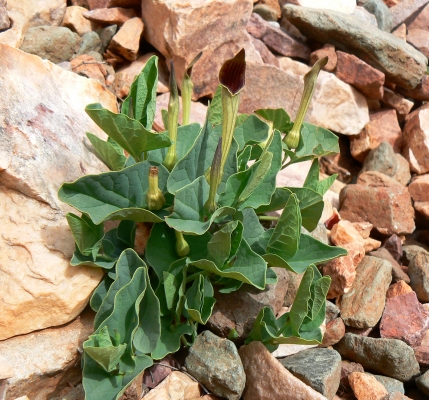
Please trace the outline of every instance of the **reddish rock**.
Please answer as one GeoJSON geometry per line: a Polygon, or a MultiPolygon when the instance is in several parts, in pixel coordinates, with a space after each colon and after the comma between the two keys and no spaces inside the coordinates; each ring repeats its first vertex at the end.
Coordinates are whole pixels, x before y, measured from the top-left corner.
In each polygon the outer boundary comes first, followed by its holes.
{"type": "Polygon", "coordinates": [[[341,220],[336,224],[334,225],[331,231],[331,240],[334,244],[338,246],[349,243],[353,243],[355,242],[363,245],[364,241],[362,237],[350,221],[345,220],[341,220]]]}
{"type": "Polygon", "coordinates": [[[391,7],[396,5],[402,0],[383,0],[384,3],[389,7],[391,7]]]}
{"type": "Polygon", "coordinates": [[[425,30],[419,29],[408,29],[407,40],[407,42],[414,46],[416,48],[421,52],[427,57],[429,56],[429,32],[425,30]]]}
{"type": "Polygon", "coordinates": [[[256,50],[257,50],[265,64],[269,64],[273,65],[277,67],[281,67],[278,60],[274,55],[262,41],[252,36],[251,35],[251,39],[254,46],[256,50]]]}
{"type": "Polygon", "coordinates": [[[425,174],[427,175],[423,175],[415,177],[408,187],[408,189],[412,198],[415,202],[429,202],[429,174],[425,174]]]}
{"type": "Polygon", "coordinates": [[[370,121],[359,135],[351,137],[350,148],[352,156],[360,162],[364,161],[370,150],[371,150],[377,147],[384,141],[390,143],[394,149],[395,152],[400,152],[402,144],[402,133],[395,110],[386,110],[370,114],[370,121]]]}
{"type": "Polygon", "coordinates": [[[402,242],[399,236],[395,234],[393,234],[384,242],[383,247],[384,248],[389,251],[389,252],[396,261],[399,261],[401,258],[403,253],[402,246],[402,242]]]}
{"type": "Polygon", "coordinates": [[[337,54],[335,50],[335,46],[331,44],[327,43],[322,48],[315,51],[311,53],[310,58],[310,66],[314,65],[317,61],[325,57],[328,57],[328,62],[323,69],[324,70],[330,72],[334,71],[337,65],[337,54]]]}
{"type": "Polygon", "coordinates": [[[428,31],[429,29],[429,4],[424,7],[424,8],[420,10],[415,18],[411,19],[413,20],[406,25],[408,25],[408,29],[412,30],[413,29],[419,29],[428,31]]]}
{"type": "Polygon", "coordinates": [[[322,344],[318,347],[325,347],[332,346],[340,341],[344,337],[345,333],[345,325],[340,316],[327,323],[326,330],[324,334],[322,344]]]}
{"type": "Polygon", "coordinates": [[[420,345],[424,334],[429,328],[429,314],[418,301],[416,294],[414,291],[393,297],[387,299],[380,325],[380,334],[382,338],[398,339],[403,341],[413,347],[420,345]]]}
{"type": "Polygon", "coordinates": [[[422,108],[417,110],[410,115],[405,124],[403,132],[403,156],[409,161],[411,170],[412,171],[418,174],[423,174],[429,171],[429,108],[422,108]]]}
{"type": "Polygon", "coordinates": [[[350,385],[352,389],[354,394],[358,400],[383,400],[388,393],[384,385],[377,381],[373,375],[365,373],[359,372],[353,372],[348,377],[350,385]]]}
{"type": "Polygon", "coordinates": [[[364,248],[366,253],[371,252],[377,249],[381,246],[381,242],[375,239],[371,238],[367,238],[364,242],[364,248]]]}
{"type": "Polygon", "coordinates": [[[350,243],[342,245],[348,252],[348,255],[332,260],[327,263],[323,266],[323,275],[329,275],[332,281],[328,293],[327,298],[335,298],[350,291],[356,276],[356,268],[364,256],[365,252],[363,245],[358,243],[350,243]]]}
{"type": "Polygon", "coordinates": [[[412,292],[414,291],[412,289],[405,281],[401,280],[397,282],[390,286],[386,294],[386,298],[388,299],[393,297],[398,296],[412,292]]]}
{"type": "Polygon", "coordinates": [[[268,6],[274,10],[275,10],[277,17],[277,19],[281,18],[281,9],[280,4],[278,0],[259,0],[258,3],[259,4],[268,6]]]}
{"type": "Polygon", "coordinates": [[[363,239],[368,239],[372,230],[373,226],[371,223],[367,222],[353,222],[352,224],[353,226],[358,232],[363,239]]]}
{"type": "Polygon", "coordinates": [[[136,17],[136,13],[133,9],[119,8],[98,8],[83,13],[84,17],[91,21],[97,22],[101,24],[110,25],[115,24],[120,26],[124,24],[128,20],[136,17]]]}
{"type": "Polygon", "coordinates": [[[348,378],[351,373],[356,372],[364,372],[364,368],[361,364],[346,360],[342,360],[342,364],[340,384],[339,389],[337,393],[342,396],[344,395],[347,400],[350,395],[354,397],[348,378]]]}
{"type": "Polygon", "coordinates": [[[410,280],[410,279],[407,274],[403,271],[401,267],[398,263],[389,252],[386,248],[381,248],[376,251],[371,252],[371,256],[377,257],[385,260],[389,262],[392,266],[392,274],[393,280],[394,282],[403,281],[409,284],[410,280]]]}
{"type": "Polygon", "coordinates": [[[414,210],[411,204],[411,198],[407,189],[395,180],[385,175],[375,171],[367,171],[359,176],[358,180],[358,184],[346,186],[340,193],[340,213],[341,217],[353,222],[362,222],[367,221],[373,224],[375,228],[381,233],[386,235],[397,234],[408,234],[413,232],[415,228],[414,219],[414,210]]]}
{"type": "Polygon", "coordinates": [[[79,36],[83,36],[84,34],[96,29],[98,24],[90,21],[82,15],[89,10],[85,9],[87,8],[76,6],[71,6],[66,8],[66,10],[61,26],[68,28],[74,32],[78,33],[79,36]]]}
{"type": "Polygon", "coordinates": [[[429,346],[425,345],[421,345],[413,348],[415,355],[416,358],[420,366],[425,368],[429,367],[429,346]]]}
{"type": "Polygon", "coordinates": [[[405,24],[404,23],[400,25],[391,33],[394,35],[394,36],[404,41],[406,41],[406,34],[407,28],[405,24]]]}
{"type": "Polygon", "coordinates": [[[88,6],[89,4],[89,9],[92,10],[102,8],[107,8],[107,3],[108,5],[109,0],[87,0],[88,6]]]}
{"type": "Polygon", "coordinates": [[[393,26],[395,27],[405,22],[412,16],[421,8],[429,2],[426,0],[403,0],[395,6],[390,8],[391,13],[393,20],[393,26]]]}
{"type": "Polygon", "coordinates": [[[140,39],[143,32],[144,26],[143,21],[139,18],[131,18],[125,22],[119,31],[113,37],[110,43],[108,50],[125,58],[130,61],[136,61],[140,43],[140,39]]]}
{"type": "Polygon", "coordinates": [[[429,75],[424,75],[420,84],[415,88],[411,90],[407,90],[397,87],[397,91],[403,95],[410,98],[423,101],[429,101],[429,75]]]}
{"type": "Polygon", "coordinates": [[[70,62],[71,67],[72,71],[79,74],[96,80],[103,84],[105,83],[105,78],[107,75],[107,71],[103,64],[98,62],[92,57],[88,55],[84,54],[77,57],[70,62]]]}
{"type": "Polygon", "coordinates": [[[413,101],[406,99],[402,96],[385,87],[383,97],[382,102],[389,107],[395,109],[399,120],[402,122],[409,113],[414,105],[413,101]]]}
{"type": "Polygon", "coordinates": [[[423,215],[424,217],[429,218],[429,202],[415,202],[414,205],[415,210],[419,213],[423,215]]]}
{"type": "Polygon", "coordinates": [[[169,375],[173,372],[173,369],[168,367],[169,366],[174,368],[178,368],[181,366],[177,362],[172,355],[168,355],[163,359],[158,361],[159,363],[165,365],[154,365],[144,371],[143,382],[148,388],[153,389],[169,375]]]}
{"type": "Polygon", "coordinates": [[[348,292],[337,299],[337,305],[340,309],[343,321],[348,326],[359,328],[365,328],[374,327],[378,322],[382,315],[385,303],[387,291],[392,279],[392,267],[388,262],[374,257],[365,256],[356,268],[356,278],[349,292],[348,292]]]}
{"type": "Polygon", "coordinates": [[[351,84],[364,94],[367,97],[374,99],[381,99],[383,96],[383,87],[385,80],[385,75],[381,72],[361,60],[356,56],[339,51],[337,51],[338,60],[335,75],[340,79],[347,83],[351,84]]]}

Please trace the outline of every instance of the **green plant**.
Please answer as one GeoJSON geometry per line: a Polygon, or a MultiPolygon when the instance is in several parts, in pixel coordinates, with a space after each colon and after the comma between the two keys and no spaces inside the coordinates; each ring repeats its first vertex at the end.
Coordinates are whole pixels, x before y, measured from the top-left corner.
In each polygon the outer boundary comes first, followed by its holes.
{"type": "Polygon", "coordinates": [[[245,84],[245,60],[243,50],[221,67],[220,84],[210,105],[204,126],[194,123],[177,126],[178,97],[174,74],[171,80],[171,99],[167,118],[170,130],[159,134],[152,130],[156,106],[157,58],[153,56],[135,80],[119,114],[112,113],[98,104],[87,105],[86,112],[109,136],[107,142],[89,133],[88,137],[100,157],[112,171],[83,177],[72,183],[64,183],[59,191],[59,198],[79,211],[82,215],[68,214],[67,218],[76,243],[71,265],[87,265],[105,269],[106,275],[90,299],[90,306],[97,312],[94,324],[95,331],[84,344],[83,365],[83,383],[87,399],[117,399],[135,377],[158,360],[192,342],[196,336],[198,324],[206,324],[215,303],[214,285],[224,294],[237,290],[245,283],[261,289],[276,282],[277,277],[271,266],[282,267],[304,275],[296,300],[289,313],[276,320],[269,307],[262,310],[247,341],[260,340],[273,350],[279,343],[318,343],[323,338],[319,327],[325,316],[325,299],[330,281],[329,277],[322,277],[315,265],[346,254],[344,249],[329,246],[300,231],[302,226],[311,231],[316,227],[323,209],[323,196],[336,176],[320,181],[318,157],[338,152],[338,138],[327,130],[302,122],[322,61],[316,64],[305,80],[305,93],[294,125],[284,109],[257,110],[255,115],[238,115],[239,95],[245,84]],[[303,188],[276,188],[276,176],[283,167],[306,160],[314,160],[303,188]],[[153,223],[144,254],[137,254],[134,248],[136,224],[140,222],[153,223]],[[265,229],[260,220],[277,219],[275,228],[265,229]],[[119,220],[117,227],[105,232],[103,222],[119,220]],[[282,209],[279,218],[264,214],[282,209]]]}

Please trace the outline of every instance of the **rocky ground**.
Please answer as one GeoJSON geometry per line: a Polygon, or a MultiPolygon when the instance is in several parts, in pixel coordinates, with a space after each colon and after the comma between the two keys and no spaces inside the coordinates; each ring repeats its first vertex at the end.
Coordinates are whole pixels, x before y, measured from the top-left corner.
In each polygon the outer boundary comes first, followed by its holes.
{"type": "MultiPolygon", "coordinates": [[[[80,346],[92,331],[93,313],[84,307],[101,277],[101,271],[88,268],[74,268],[68,265],[74,246],[64,215],[70,210],[56,198],[59,185],[83,175],[107,170],[83,139],[87,130],[102,138],[103,134],[84,113],[85,104],[99,102],[114,112],[128,93],[132,80],[154,53],[160,57],[156,128],[162,130],[161,108],[168,108],[169,61],[174,60],[178,78],[199,51],[205,52],[193,69],[194,97],[191,120],[204,122],[207,102],[216,89],[218,71],[223,62],[244,47],[247,59],[246,86],[241,95],[240,111],[284,107],[294,119],[303,89],[303,77],[317,60],[327,55],[330,60],[320,75],[306,120],[334,131],[340,137],[341,155],[321,158],[324,174],[338,173],[339,177],[325,197],[324,215],[313,235],[328,243],[346,248],[349,254],[319,267],[333,279],[328,295],[324,340],[320,346],[282,345],[271,355],[261,343],[242,344],[262,306],[270,305],[278,315],[291,307],[301,276],[278,269],[279,283],[260,292],[245,288],[229,295],[218,294],[212,318],[189,351],[169,356],[150,369],[128,389],[123,399],[329,399],[429,399],[429,278],[429,77],[426,70],[429,53],[429,0],[356,0],[318,0],[319,9],[312,9],[313,0],[211,0],[194,2],[149,0],[0,0],[0,226],[0,285],[3,290],[0,311],[0,399],[83,399],[80,368],[80,346]],[[234,343],[224,338],[233,329],[239,334],[234,343]]],[[[301,186],[310,165],[302,164],[278,177],[280,186],[301,186]]],[[[149,229],[141,225],[139,240],[143,247],[149,229]]]]}

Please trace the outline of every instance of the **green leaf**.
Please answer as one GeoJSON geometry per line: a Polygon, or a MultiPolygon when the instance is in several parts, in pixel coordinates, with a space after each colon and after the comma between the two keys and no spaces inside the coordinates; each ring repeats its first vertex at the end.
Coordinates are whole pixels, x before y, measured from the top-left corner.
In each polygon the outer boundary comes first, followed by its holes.
{"type": "Polygon", "coordinates": [[[218,85],[214,96],[209,106],[208,112],[207,114],[208,116],[208,120],[211,126],[214,126],[222,124],[223,119],[222,108],[222,99],[221,95],[222,91],[222,86],[218,85]]]}
{"type": "Polygon", "coordinates": [[[71,213],[67,213],[66,217],[76,243],[77,247],[82,255],[87,256],[93,255],[93,259],[94,261],[101,245],[101,242],[104,236],[103,224],[96,225],[84,214],[80,217],[71,213]]]}
{"type": "Polygon", "coordinates": [[[277,109],[260,109],[255,111],[255,115],[256,114],[260,116],[267,121],[273,122],[273,129],[277,129],[281,133],[289,132],[293,125],[290,121],[290,117],[284,109],[279,108],[277,109]]]}
{"type": "Polygon", "coordinates": [[[107,270],[113,268],[117,260],[110,257],[102,256],[98,255],[94,260],[93,256],[85,256],[81,254],[79,250],[76,246],[73,256],[70,262],[71,266],[85,266],[98,267],[103,268],[107,270]]]}
{"type": "Polygon", "coordinates": [[[88,132],[86,134],[91,143],[99,156],[104,163],[108,166],[110,170],[119,170],[123,168],[126,162],[126,158],[124,154],[120,151],[111,143],[107,142],[88,132]]]}
{"type": "Polygon", "coordinates": [[[138,121],[130,118],[124,114],[116,114],[102,107],[99,103],[87,105],[85,110],[94,122],[111,138],[137,160],[143,152],[164,147],[168,147],[171,143],[167,135],[160,133],[156,133],[148,130],[138,121]]]}
{"type": "Polygon", "coordinates": [[[259,241],[260,236],[264,234],[264,229],[261,224],[258,217],[255,212],[253,208],[247,208],[235,214],[235,219],[241,221],[243,225],[244,230],[243,231],[243,237],[247,242],[251,246],[259,241]]]}
{"type": "Polygon", "coordinates": [[[303,186],[306,188],[312,189],[318,193],[322,196],[326,193],[336,179],[338,175],[335,174],[326,178],[321,181],[319,179],[319,175],[320,171],[318,158],[316,158],[312,163],[308,174],[303,186]]]}
{"type": "Polygon", "coordinates": [[[263,121],[254,115],[249,115],[244,121],[244,122],[237,126],[234,131],[234,137],[237,142],[239,147],[239,151],[243,150],[246,144],[250,145],[263,142],[267,139],[269,130],[269,126],[263,121]]]}
{"type": "Polygon", "coordinates": [[[289,198],[287,203],[284,209],[269,241],[267,247],[269,253],[275,254],[286,260],[291,259],[296,253],[299,246],[301,230],[301,222],[302,222],[298,199],[296,195],[292,194],[289,198]]]}
{"type": "MultiPolygon", "coordinates": [[[[96,225],[106,220],[128,219],[137,222],[161,222],[165,211],[153,212],[146,210],[146,194],[148,187],[148,175],[151,164],[145,161],[119,171],[103,173],[98,175],[90,175],[84,176],[72,183],[66,183],[61,186],[58,195],[60,199],[83,213],[87,213],[96,225]]],[[[165,193],[168,174],[167,169],[159,164],[159,188],[165,193]]]]}
{"type": "Polygon", "coordinates": [[[134,113],[134,119],[138,120],[146,129],[150,130],[152,127],[155,115],[156,107],[156,101],[158,77],[158,57],[152,55],[146,63],[145,66],[140,74],[136,76],[130,88],[129,94],[123,103],[121,112],[126,115],[129,115],[130,103],[134,113]]]}
{"type": "Polygon", "coordinates": [[[215,233],[210,240],[207,245],[209,259],[213,261],[217,266],[222,267],[229,258],[231,254],[232,246],[232,240],[231,236],[233,232],[237,227],[238,223],[237,221],[231,221],[215,233]]]}
{"type": "Polygon", "coordinates": [[[292,332],[294,336],[299,336],[299,332],[302,324],[308,313],[308,303],[310,299],[311,294],[310,289],[313,281],[314,275],[314,269],[310,267],[305,272],[302,279],[297,292],[296,296],[289,313],[291,324],[292,332]]]}
{"type": "Polygon", "coordinates": [[[107,294],[110,287],[113,282],[113,279],[112,279],[106,274],[103,279],[97,287],[93,293],[90,299],[90,307],[96,312],[98,311],[107,294]]]}
{"type": "Polygon", "coordinates": [[[174,212],[164,220],[172,228],[189,235],[203,235],[209,228],[215,219],[234,214],[235,210],[229,207],[222,207],[216,210],[209,218],[205,215],[204,206],[208,199],[209,190],[209,186],[204,176],[201,176],[192,183],[184,187],[176,192],[176,196],[174,202],[174,212]]]}
{"type": "Polygon", "coordinates": [[[248,168],[248,163],[250,159],[252,150],[252,146],[248,145],[246,145],[238,157],[238,170],[239,172],[244,171],[248,168]]]}
{"type": "Polygon", "coordinates": [[[214,291],[209,279],[200,275],[198,277],[187,291],[185,295],[186,299],[184,305],[187,312],[194,321],[202,324],[206,324],[212,313],[213,307],[216,301],[214,298],[214,291]]]}

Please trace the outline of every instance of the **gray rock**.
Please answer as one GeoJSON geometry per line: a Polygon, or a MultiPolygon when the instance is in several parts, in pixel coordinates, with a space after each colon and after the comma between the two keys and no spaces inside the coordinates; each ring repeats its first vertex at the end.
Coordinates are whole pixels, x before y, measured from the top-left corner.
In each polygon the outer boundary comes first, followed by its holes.
{"type": "Polygon", "coordinates": [[[7,10],[5,1],[2,1],[0,0],[0,31],[4,30],[9,29],[10,25],[11,25],[7,10]]]}
{"type": "Polygon", "coordinates": [[[82,42],[80,47],[77,53],[77,56],[84,54],[87,54],[92,51],[99,52],[100,52],[102,47],[102,43],[99,36],[95,31],[85,33],[82,37],[82,42]]]}
{"type": "Polygon", "coordinates": [[[347,333],[343,339],[334,347],[340,353],[343,358],[359,363],[366,369],[396,379],[402,382],[406,382],[410,381],[418,375],[420,371],[413,349],[405,343],[396,339],[391,339],[373,338],[347,333]]]}
{"type": "Polygon", "coordinates": [[[377,380],[378,381],[384,385],[389,394],[394,392],[398,392],[402,394],[405,394],[404,384],[398,380],[393,378],[388,377],[381,375],[373,375],[377,380]]]}
{"type": "Polygon", "coordinates": [[[256,4],[253,9],[253,12],[261,16],[264,20],[269,21],[277,21],[277,11],[271,7],[265,4],[256,4]]]}
{"type": "Polygon", "coordinates": [[[185,363],[188,372],[209,389],[215,395],[226,398],[230,400],[239,400],[244,389],[246,381],[246,377],[242,363],[236,347],[230,340],[220,338],[209,331],[203,331],[196,339],[194,343],[189,350],[189,354],[186,358],[185,363]]]}
{"type": "Polygon", "coordinates": [[[421,392],[424,394],[429,396],[429,371],[426,371],[426,372],[415,380],[416,385],[420,392],[421,392]]]}
{"type": "Polygon", "coordinates": [[[409,241],[407,241],[407,242],[403,247],[403,256],[401,260],[403,264],[408,266],[409,264],[416,255],[420,253],[428,254],[429,252],[425,245],[422,244],[417,242],[413,243],[409,243],[409,241]]]}
{"type": "Polygon", "coordinates": [[[341,356],[337,351],[325,348],[316,348],[302,351],[296,354],[280,360],[281,364],[291,372],[295,376],[318,392],[322,394],[329,399],[333,398],[339,387],[341,375],[341,356]]]}
{"type": "Polygon", "coordinates": [[[393,148],[390,144],[386,142],[382,142],[380,145],[370,151],[364,162],[361,172],[362,173],[366,171],[377,171],[394,178],[398,168],[398,161],[395,155],[393,148]]]}
{"type": "Polygon", "coordinates": [[[386,4],[381,0],[358,0],[358,5],[362,6],[369,12],[374,15],[377,21],[378,28],[382,30],[390,33],[393,27],[393,19],[390,11],[386,4]]]}
{"type": "Polygon", "coordinates": [[[352,15],[363,20],[364,21],[376,27],[378,27],[378,22],[375,16],[371,13],[367,11],[364,7],[358,6],[357,6],[353,12],[352,15]]]}
{"type": "Polygon", "coordinates": [[[54,26],[41,26],[39,27],[29,28],[26,33],[20,49],[25,52],[36,55],[44,59],[47,59],[54,63],[59,63],[63,61],[69,61],[74,53],[76,41],[76,35],[69,28],[54,26]]]}
{"type": "Polygon", "coordinates": [[[90,52],[86,53],[87,55],[92,57],[98,62],[103,62],[103,57],[99,52],[93,51],[88,51],[90,52]]]}
{"type": "Polygon", "coordinates": [[[110,43],[111,40],[116,33],[117,31],[117,25],[111,25],[104,28],[100,29],[96,31],[98,34],[102,45],[100,51],[102,53],[104,53],[110,43]]]}
{"type": "Polygon", "coordinates": [[[333,320],[338,317],[340,313],[340,309],[333,303],[330,301],[326,300],[326,323],[327,323],[333,320]]]}
{"type": "Polygon", "coordinates": [[[410,285],[417,295],[419,301],[424,303],[429,302],[429,254],[426,252],[420,252],[410,261],[408,268],[408,274],[410,278],[410,285]]]}
{"type": "Polygon", "coordinates": [[[283,7],[283,15],[306,36],[323,43],[327,42],[335,45],[336,49],[347,51],[357,56],[370,65],[384,73],[387,81],[394,83],[403,88],[415,88],[421,81],[426,71],[428,59],[413,47],[402,40],[369,24],[363,24],[358,20],[348,15],[332,11],[306,8],[288,4],[283,7]]]}
{"type": "Polygon", "coordinates": [[[375,257],[383,259],[387,261],[391,264],[392,268],[392,274],[393,282],[397,282],[401,280],[405,281],[406,283],[410,283],[410,279],[408,275],[403,271],[400,265],[393,257],[386,248],[381,247],[375,251],[370,252],[369,255],[375,257]]]}
{"type": "Polygon", "coordinates": [[[85,393],[82,385],[80,384],[75,387],[71,388],[67,393],[57,397],[53,398],[50,399],[52,400],[84,400],[85,396],[85,393]]]}
{"type": "Polygon", "coordinates": [[[303,273],[299,274],[295,273],[291,271],[287,271],[288,273],[288,287],[287,292],[285,296],[283,306],[286,307],[290,307],[293,303],[297,293],[297,291],[301,282],[303,277],[303,273]]]}

